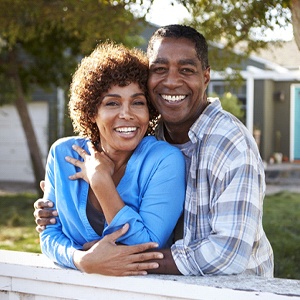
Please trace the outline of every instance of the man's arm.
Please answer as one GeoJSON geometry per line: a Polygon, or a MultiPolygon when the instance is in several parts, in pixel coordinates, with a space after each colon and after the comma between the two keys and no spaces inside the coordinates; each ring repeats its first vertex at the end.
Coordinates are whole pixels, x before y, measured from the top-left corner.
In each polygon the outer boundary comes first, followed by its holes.
{"type": "Polygon", "coordinates": [[[147,270],[149,274],[165,274],[178,275],[182,275],[178,269],[173,258],[172,254],[170,249],[160,249],[159,251],[163,254],[163,258],[158,260],[154,260],[154,262],[158,263],[158,268],[147,270]]]}

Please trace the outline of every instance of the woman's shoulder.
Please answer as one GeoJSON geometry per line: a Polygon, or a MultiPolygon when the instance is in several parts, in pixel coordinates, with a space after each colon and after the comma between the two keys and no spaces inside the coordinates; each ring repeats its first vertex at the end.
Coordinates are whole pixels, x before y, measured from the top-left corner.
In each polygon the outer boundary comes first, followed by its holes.
{"type": "Polygon", "coordinates": [[[78,145],[81,147],[85,145],[89,140],[87,138],[83,138],[78,136],[68,136],[70,137],[66,137],[60,138],[53,143],[52,146],[54,148],[60,147],[63,146],[71,146],[74,144],[78,145]]]}
{"type": "Polygon", "coordinates": [[[153,153],[156,155],[163,155],[163,156],[167,155],[171,153],[176,153],[181,156],[182,154],[180,150],[176,147],[172,145],[165,141],[157,140],[156,137],[152,136],[147,136],[142,139],[142,140],[138,148],[139,148],[140,151],[146,151],[149,153],[153,153]]]}

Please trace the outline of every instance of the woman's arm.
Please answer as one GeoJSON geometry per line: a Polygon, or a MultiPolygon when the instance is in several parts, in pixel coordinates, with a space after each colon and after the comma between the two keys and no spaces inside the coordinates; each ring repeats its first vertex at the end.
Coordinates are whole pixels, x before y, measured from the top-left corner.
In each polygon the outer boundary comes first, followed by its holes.
{"type": "MultiPolygon", "coordinates": [[[[142,164],[139,177],[147,176],[142,183],[138,183],[143,191],[143,195],[138,210],[124,204],[112,181],[105,179],[105,176],[109,177],[108,172],[102,179],[99,171],[99,179],[94,181],[92,188],[100,203],[106,218],[108,211],[113,211],[107,221],[108,225],[104,231],[104,235],[111,233],[123,226],[125,223],[129,223],[131,229],[118,241],[125,244],[145,243],[150,241],[157,242],[161,248],[166,244],[173,231],[178,219],[183,211],[183,206],[185,195],[185,168],[184,159],[179,150],[169,146],[164,148],[160,153],[151,153],[147,162],[142,164]],[[110,184],[104,185],[105,180],[110,184]],[[145,166],[149,171],[144,171],[145,166]],[[97,181],[102,182],[100,185],[97,181]]],[[[91,164],[91,157],[85,154],[85,163],[79,163],[70,157],[66,160],[80,167],[82,170],[70,178],[72,179],[83,178],[87,177],[88,169],[96,169],[91,165],[96,165],[97,161],[91,164]],[[85,165],[87,160],[90,161],[85,165]]],[[[81,155],[83,149],[76,147],[76,151],[81,155]]],[[[97,159],[91,152],[92,156],[97,160],[97,159]]],[[[137,180],[136,177],[131,180],[137,180]]]]}
{"type": "MultiPolygon", "coordinates": [[[[81,248],[81,246],[77,244],[69,238],[64,234],[60,218],[61,217],[57,216],[55,224],[48,226],[45,230],[41,232],[40,237],[40,244],[42,252],[49,258],[59,264],[66,267],[72,268],[76,268],[73,262],[72,258],[75,250],[81,248]]],[[[57,143],[55,143],[51,148],[48,155],[46,167],[45,185],[44,194],[44,199],[50,199],[53,203],[53,209],[56,209],[56,196],[58,191],[55,190],[56,184],[57,179],[59,171],[56,166],[59,164],[59,157],[56,156],[56,150],[55,150],[57,143]]],[[[65,199],[64,198],[63,193],[61,193],[61,198],[65,199]]]]}

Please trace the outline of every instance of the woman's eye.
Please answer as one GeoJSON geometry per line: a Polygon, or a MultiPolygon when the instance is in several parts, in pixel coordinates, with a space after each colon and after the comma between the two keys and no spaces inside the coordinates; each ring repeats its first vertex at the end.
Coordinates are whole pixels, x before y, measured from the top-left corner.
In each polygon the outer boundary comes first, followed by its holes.
{"type": "Polygon", "coordinates": [[[136,100],[134,103],[134,105],[146,105],[146,101],[142,100],[136,100]]]}
{"type": "Polygon", "coordinates": [[[105,106],[117,106],[118,104],[118,102],[114,101],[109,101],[105,103],[105,106]]]}

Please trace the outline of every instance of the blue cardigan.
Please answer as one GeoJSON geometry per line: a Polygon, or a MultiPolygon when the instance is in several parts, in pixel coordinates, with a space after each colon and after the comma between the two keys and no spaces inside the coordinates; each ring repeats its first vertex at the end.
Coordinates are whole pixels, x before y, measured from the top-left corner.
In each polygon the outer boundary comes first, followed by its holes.
{"type": "Polygon", "coordinates": [[[52,260],[61,265],[72,268],[76,268],[73,262],[73,254],[76,249],[82,249],[83,243],[101,239],[106,235],[119,229],[127,222],[130,226],[128,232],[117,241],[121,243],[130,245],[153,241],[158,243],[160,247],[165,247],[183,210],[183,205],[185,197],[185,166],[184,159],[180,151],[176,148],[163,141],[157,141],[155,137],[149,136],[143,139],[134,152],[129,160],[123,177],[117,187],[117,191],[126,205],[120,210],[109,225],[106,224],[102,236],[98,235],[89,223],[86,213],[87,200],[89,185],[82,179],[72,181],[67,177],[80,170],[65,161],[65,156],[70,156],[82,160],[80,156],[72,149],[72,145],[76,144],[88,151],[87,144],[88,140],[80,137],[70,137],[61,139],[54,143],[49,152],[46,169],[46,187],[44,198],[53,201],[58,212],[57,223],[46,228],[40,235],[42,252],[52,260]]]}

